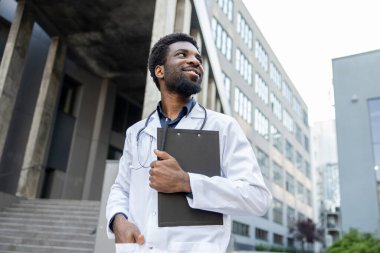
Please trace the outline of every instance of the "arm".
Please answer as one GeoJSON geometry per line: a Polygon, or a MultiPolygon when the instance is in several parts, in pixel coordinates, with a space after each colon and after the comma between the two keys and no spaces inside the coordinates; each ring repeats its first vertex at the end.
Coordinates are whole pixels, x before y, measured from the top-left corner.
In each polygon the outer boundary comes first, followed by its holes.
{"type": "Polygon", "coordinates": [[[119,170],[115,182],[111,187],[106,209],[107,227],[107,233],[109,238],[111,239],[115,238],[116,243],[144,243],[144,239],[136,225],[128,221],[127,217],[129,217],[129,197],[130,175],[131,155],[130,147],[132,147],[131,142],[131,134],[128,130],[127,133],[123,154],[119,162],[119,170]]]}

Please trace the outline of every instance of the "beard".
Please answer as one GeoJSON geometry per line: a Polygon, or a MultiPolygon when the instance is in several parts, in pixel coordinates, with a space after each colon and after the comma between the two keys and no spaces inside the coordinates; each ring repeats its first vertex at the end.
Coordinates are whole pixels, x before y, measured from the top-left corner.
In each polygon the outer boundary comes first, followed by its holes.
{"type": "MultiPolygon", "coordinates": [[[[189,79],[188,79],[181,73],[175,78],[168,78],[165,80],[165,84],[169,92],[172,92],[181,95],[185,97],[189,97],[192,95],[199,93],[201,90],[201,83],[202,79],[200,77],[197,81],[193,81],[189,79]]],[[[165,76],[168,77],[173,77],[174,72],[166,71],[165,69],[165,76]]]]}

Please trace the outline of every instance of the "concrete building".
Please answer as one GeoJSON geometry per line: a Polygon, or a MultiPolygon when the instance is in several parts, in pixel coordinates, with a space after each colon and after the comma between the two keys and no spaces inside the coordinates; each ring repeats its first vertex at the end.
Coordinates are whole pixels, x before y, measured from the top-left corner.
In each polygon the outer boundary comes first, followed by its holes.
{"type": "Polygon", "coordinates": [[[99,199],[106,159],[119,159],[123,147],[126,128],[152,111],[159,100],[159,93],[147,71],[147,59],[152,42],[156,42],[159,38],[174,31],[190,33],[198,40],[205,60],[205,73],[203,91],[198,100],[206,107],[229,114],[230,110],[222,86],[220,71],[206,13],[196,9],[205,9],[202,2],[166,0],[148,1],[93,1],[89,4],[75,1],[62,1],[54,4],[44,1],[1,0],[0,5],[0,49],[1,54],[0,79],[0,192],[32,198],[99,199]]]}
{"type": "Polygon", "coordinates": [[[274,205],[265,217],[235,217],[231,249],[252,249],[259,244],[293,247],[295,242],[288,230],[296,219],[313,218],[308,116],[306,105],[300,96],[257,26],[240,0],[196,1],[184,0],[128,1],[116,0],[87,2],[67,0],[52,4],[48,1],[0,0],[0,9],[0,192],[31,198],[46,198],[96,200],[100,199],[106,159],[119,159],[123,148],[125,128],[152,112],[159,98],[159,94],[147,71],[146,62],[151,45],[161,37],[174,31],[191,33],[199,42],[204,60],[205,73],[202,93],[197,95],[197,100],[206,107],[234,116],[243,128],[255,151],[264,176],[274,196],[274,205]]]}
{"type": "Polygon", "coordinates": [[[224,90],[231,105],[232,113],[244,130],[254,149],[266,181],[274,196],[273,206],[265,217],[234,217],[232,245],[235,250],[252,250],[257,245],[261,244],[280,247],[293,247],[297,244],[289,231],[289,227],[293,226],[295,219],[313,219],[312,194],[311,158],[309,145],[310,135],[307,112],[307,107],[268,43],[241,0],[207,0],[207,6],[214,42],[218,51],[219,61],[223,72],[224,90]]]}
{"type": "Polygon", "coordinates": [[[380,175],[379,167],[380,163],[380,76],[379,68],[380,60],[380,50],[334,59],[333,60],[333,78],[335,98],[336,122],[338,152],[342,224],[343,232],[348,232],[350,228],[355,228],[361,231],[374,233],[380,237],[379,187],[380,175]]]}
{"type": "Polygon", "coordinates": [[[318,224],[324,231],[324,235],[325,247],[329,246],[342,235],[341,228],[339,180],[339,168],[338,163],[336,139],[335,120],[328,120],[330,121],[315,122],[311,128],[312,142],[311,140],[312,154],[312,162],[313,170],[316,174],[314,178],[316,184],[314,193],[315,195],[315,219],[319,221],[318,224]]]}

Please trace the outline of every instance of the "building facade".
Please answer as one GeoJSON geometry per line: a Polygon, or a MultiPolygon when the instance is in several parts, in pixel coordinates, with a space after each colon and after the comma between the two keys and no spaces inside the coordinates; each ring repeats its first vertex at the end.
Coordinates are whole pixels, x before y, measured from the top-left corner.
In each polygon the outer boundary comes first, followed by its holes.
{"type": "Polygon", "coordinates": [[[342,226],[343,232],[347,232],[352,228],[365,232],[375,233],[376,236],[380,236],[380,220],[379,197],[380,173],[379,168],[380,162],[380,73],[378,67],[380,63],[380,50],[334,59],[332,60],[335,99],[336,121],[341,203],[342,226]]]}
{"type": "Polygon", "coordinates": [[[252,249],[259,244],[292,247],[296,244],[289,230],[297,219],[313,219],[310,155],[310,137],[306,105],[300,96],[257,26],[240,0],[194,1],[187,0],[125,1],[118,0],[85,2],[68,0],[52,4],[39,0],[26,1],[0,0],[0,9],[0,192],[31,198],[100,199],[106,159],[119,159],[122,152],[126,128],[152,111],[159,100],[159,94],[147,70],[146,63],[150,47],[161,37],[172,32],[188,32],[197,39],[201,47],[205,70],[202,92],[195,98],[206,107],[234,116],[245,132],[254,149],[265,179],[274,196],[273,208],[263,217],[234,217],[231,249],[252,249]]]}
{"type": "Polygon", "coordinates": [[[0,81],[0,192],[31,198],[96,199],[100,197],[106,159],[118,159],[121,155],[124,143],[126,128],[154,110],[160,98],[159,93],[147,70],[147,60],[151,44],[167,34],[174,32],[187,32],[197,39],[201,47],[205,68],[203,91],[198,99],[207,108],[230,114],[229,104],[220,89],[222,85],[221,76],[213,73],[221,73],[217,59],[215,46],[208,37],[211,33],[206,14],[196,10],[204,8],[204,3],[187,0],[127,1],[93,1],[90,5],[73,1],[63,1],[52,5],[44,1],[0,0],[0,50],[1,54],[0,81]]]}
{"type": "Polygon", "coordinates": [[[288,229],[299,219],[313,219],[312,192],[313,194],[310,147],[310,132],[308,122],[307,107],[251,16],[241,0],[207,0],[209,20],[215,45],[218,50],[219,61],[221,66],[225,92],[230,103],[233,114],[245,132],[254,149],[264,177],[274,196],[273,207],[264,217],[234,217],[233,232],[231,243],[235,250],[251,250],[258,245],[267,245],[281,247],[295,247],[297,243],[288,229]]]}
{"type": "Polygon", "coordinates": [[[324,233],[324,246],[326,247],[330,246],[333,242],[340,238],[342,234],[341,229],[340,204],[339,175],[339,170],[337,152],[335,120],[328,120],[330,121],[315,122],[311,128],[312,142],[311,141],[312,153],[312,162],[313,170],[316,174],[314,178],[316,184],[314,193],[315,195],[315,217],[324,233]]]}

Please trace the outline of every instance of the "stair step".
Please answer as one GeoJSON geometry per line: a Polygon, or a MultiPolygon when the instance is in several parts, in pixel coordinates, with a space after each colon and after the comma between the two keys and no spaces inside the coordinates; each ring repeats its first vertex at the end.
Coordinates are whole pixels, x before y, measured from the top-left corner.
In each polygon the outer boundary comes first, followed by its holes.
{"type": "Polygon", "coordinates": [[[20,251],[44,253],[52,253],[50,252],[59,253],[92,253],[93,249],[83,249],[72,247],[63,247],[53,246],[33,245],[26,245],[28,244],[22,245],[15,245],[7,243],[0,243],[0,250],[6,250],[11,251],[13,250],[20,251]]]}
{"type": "Polygon", "coordinates": [[[61,226],[43,225],[15,223],[7,223],[9,224],[0,223],[3,228],[10,229],[17,229],[21,231],[41,231],[50,232],[48,231],[55,232],[77,233],[84,234],[94,234],[94,231],[96,231],[96,226],[98,226],[94,223],[92,227],[85,228],[78,226],[61,226]]]}
{"type": "Polygon", "coordinates": [[[55,214],[53,213],[49,215],[44,214],[32,213],[15,213],[6,211],[2,211],[4,212],[1,212],[2,217],[16,217],[28,219],[29,218],[33,219],[36,218],[44,219],[49,220],[49,219],[60,220],[75,220],[92,221],[97,222],[98,218],[99,217],[89,217],[85,215],[75,215],[68,213],[60,215],[55,214]]]}
{"type": "Polygon", "coordinates": [[[97,223],[99,217],[100,201],[93,201],[49,199],[32,199],[30,200],[23,200],[8,207],[0,210],[0,253],[28,253],[32,252],[45,253],[92,253],[95,244],[97,223]]]}
{"type": "Polygon", "coordinates": [[[76,226],[74,225],[84,228],[90,228],[97,224],[97,222],[91,221],[85,221],[65,220],[48,220],[43,218],[37,219],[38,218],[32,219],[30,217],[26,218],[14,217],[0,217],[0,225],[3,224],[5,225],[10,224],[16,224],[18,223],[30,225],[36,225],[57,226],[76,226]]]}
{"type": "Polygon", "coordinates": [[[17,208],[7,208],[3,210],[3,212],[14,213],[32,213],[36,214],[53,215],[64,215],[69,214],[79,216],[83,216],[96,217],[99,215],[99,211],[90,210],[76,210],[48,209],[39,208],[37,209],[17,208]]]}
{"type": "Polygon", "coordinates": [[[0,243],[19,245],[21,244],[34,245],[54,246],[65,247],[71,247],[87,249],[91,249],[95,246],[93,242],[84,241],[70,240],[63,240],[51,239],[49,240],[45,239],[27,238],[12,236],[3,236],[1,237],[0,238],[0,243]]]}
{"type": "Polygon", "coordinates": [[[0,228],[0,237],[5,236],[13,236],[27,238],[37,238],[46,239],[67,240],[73,240],[90,241],[94,241],[95,239],[95,234],[91,233],[75,233],[77,234],[62,232],[55,232],[35,231],[37,230],[31,231],[21,231],[17,229],[14,229],[0,228]]]}

